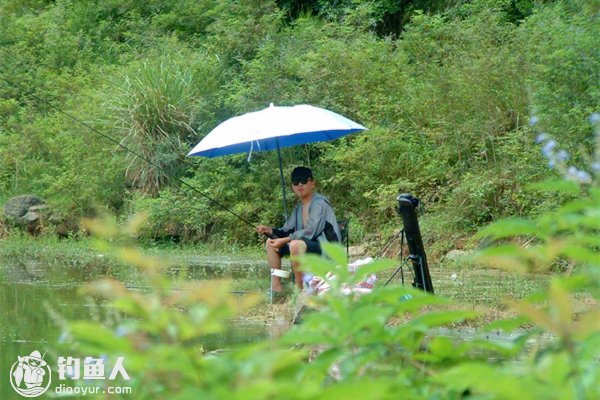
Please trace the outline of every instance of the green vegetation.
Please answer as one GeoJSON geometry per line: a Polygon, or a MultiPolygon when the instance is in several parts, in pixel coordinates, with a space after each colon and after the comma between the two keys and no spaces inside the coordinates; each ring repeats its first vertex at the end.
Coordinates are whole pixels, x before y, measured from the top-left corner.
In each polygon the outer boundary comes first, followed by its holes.
{"type": "Polygon", "coordinates": [[[393,208],[397,192],[410,192],[431,202],[425,221],[428,243],[437,243],[439,254],[456,247],[480,227],[502,216],[535,216],[562,203],[570,197],[524,192],[526,184],[555,175],[533,144],[534,135],[527,121],[534,114],[545,132],[559,139],[576,167],[591,155],[593,139],[587,117],[600,108],[598,38],[598,1],[569,0],[544,2],[503,0],[379,2],[357,1],[148,1],[101,2],[1,0],[0,11],[0,200],[31,192],[47,199],[60,220],[73,222],[107,209],[125,218],[138,212],[148,212],[148,221],[139,234],[149,242],[211,242],[243,245],[256,244],[258,239],[239,220],[170,178],[183,179],[251,221],[276,223],[282,218],[275,153],[254,153],[250,164],[243,155],[214,159],[185,159],[185,153],[218,123],[235,115],[265,107],[271,102],[281,105],[307,103],[331,109],[368,126],[369,131],[331,142],[283,150],[286,173],[297,164],[310,164],[316,171],[321,191],[331,197],[339,214],[351,217],[354,241],[382,240],[399,224],[393,208]],[[57,107],[151,160],[152,166],[59,112],[57,107]]]}
{"type": "MultiPolygon", "coordinates": [[[[220,352],[207,351],[202,345],[207,335],[224,334],[229,319],[246,311],[261,299],[249,296],[238,300],[231,296],[226,281],[195,282],[172,280],[162,273],[165,263],[143,254],[120,236],[114,225],[94,221],[87,227],[97,235],[96,247],[136,266],[152,289],[143,293],[128,290],[118,280],[106,279],[90,284],[82,293],[107,300],[114,312],[96,321],[82,319],[65,323],[61,354],[105,354],[109,359],[125,356],[131,380],[127,382],[135,399],[251,398],[320,399],[344,399],[359,393],[377,399],[407,398],[412,399],[458,399],[467,397],[509,400],[522,399],[524,389],[531,398],[558,399],[596,399],[600,386],[600,319],[598,303],[600,299],[599,258],[597,233],[600,228],[600,191],[595,186],[588,196],[534,219],[504,220],[491,225],[480,234],[506,243],[488,248],[479,255],[482,259],[523,271],[550,271],[557,259],[567,260],[575,268],[571,276],[555,276],[538,291],[525,299],[510,302],[515,317],[494,322],[485,328],[491,334],[500,330],[509,332],[526,323],[529,329],[516,331],[514,340],[502,344],[480,339],[459,342],[439,333],[442,327],[455,326],[478,316],[476,311],[451,309],[451,300],[400,286],[380,287],[358,298],[343,293],[343,284],[353,285],[369,274],[390,268],[390,261],[379,261],[359,269],[353,274],[348,272],[344,250],[340,246],[326,245],[328,259],[308,255],[301,261],[305,269],[323,277],[331,271],[336,275],[327,279],[332,288],[325,296],[310,299],[318,310],[305,316],[302,324],[293,327],[281,339],[250,344],[220,352]],[[525,249],[515,239],[525,237],[536,241],[525,249]],[[575,298],[585,293],[590,299],[584,303],[576,303],[575,298]]],[[[565,190],[578,191],[579,185],[559,185],[565,190]]]]}
{"type": "Polygon", "coordinates": [[[135,399],[258,398],[332,399],[353,397],[427,399],[491,398],[595,399],[600,397],[600,239],[600,48],[599,0],[360,1],[164,0],[138,1],[0,0],[0,204],[15,195],[29,193],[46,197],[55,215],[41,230],[52,232],[52,224],[79,225],[81,218],[113,213],[118,221],[89,220],[65,242],[47,234],[33,250],[26,235],[0,224],[1,256],[11,259],[26,252],[34,259],[80,260],[104,270],[124,265],[137,267],[89,285],[82,294],[98,300],[105,312],[82,314],[80,321],[58,321],[65,331],[53,354],[125,357],[135,399]],[[464,299],[466,276],[479,273],[468,266],[445,265],[457,277],[439,288],[452,300],[397,286],[380,287],[356,300],[342,294],[341,283],[359,281],[363,274],[392,268],[385,260],[348,275],[343,249],[327,246],[330,259],[305,257],[302,267],[320,275],[335,271],[329,296],[314,299],[316,310],[280,339],[213,353],[202,346],[207,335],[222,335],[231,319],[257,315],[265,296],[232,296],[230,290],[264,289],[264,278],[239,279],[233,283],[189,279],[178,274],[179,257],[216,248],[228,253],[260,242],[240,221],[172,178],[183,179],[251,221],[276,223],[282,210],[275,153],[259,153],[212,159],[185,159],[185,153],[218,123],[235,115],[265,107],[271,102],[281,105],[307,103],[331,109],[367,126],[370,130],[335,141],[283,150],[286,173],[297,164],[309,164],[315,169],[321,191],[331,197],[339,214],[350,217],[353,240],[380,244],[400,225],[393,204],[398,192],[410,192],[427,201],[428,212],[421,219],[431,257],[440,262],[449,249],[480,246],[475,263],[490,265],[500,275],[505,268],[515,284],[500,277],[484,289],[490,297],[464,299]],[[485,305],[510,316],[486,327],[490,332],[519,330],[509,344],[475,340],[459,343],[438,334],[442,328],[485,323],[485,305]],[[152,166],[115,145],[123,144],[152,161],[152,166]],[[177,256],[170,262],[150,256],[171,251],[177,256]],[[126,288],[128,279],[140,284],[141,291],[126,288]],[[72,115],[111,140],[75,122],[72,115]],[[138,240],[150,250],[148,256],[137,247],[138,240]]]}

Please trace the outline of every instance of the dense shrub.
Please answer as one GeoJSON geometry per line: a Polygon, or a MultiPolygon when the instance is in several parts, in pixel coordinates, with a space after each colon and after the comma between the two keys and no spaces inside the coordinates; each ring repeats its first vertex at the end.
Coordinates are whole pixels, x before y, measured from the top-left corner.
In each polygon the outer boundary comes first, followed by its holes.
{"type": "MultiPolygon", "coordinates": [[[[275,224],[281,220],[276,156],[256,152],[248,165],[245,155],[216,160],[189,160],[184,157],[188,150],[216,125],[232,116],[276,104],[309,103],[336,111],[367,126],[369,131],[332,142],[283,149],[286,176],[296,164],[310,164],[318,174],[319,190],[330,196],[340,215],[352,215],[365,237],[398,224],[393,210],[396,193],[409,191],[425,199],[438,199],[431,211],[454,229],[470,231],[501,216],[536,214],[557,205],[551,196],[528,196],[521,190],[528,183],[554,174],[532,147],[533,134],[526,123],[534,113],[543,127],[561,142],[578,165],[590,155],[592,141],[586,120],[600,106],[599,65],[595,39],[598,35],[597,6],[576,0],[542,3],[505,1],[376,3],[359,1],[329,2],[196,2],[182,0],[142,2],[28,2],[19,7],[9,2],[0,2],[0,56],[4,61],[0,76],[20,86],[0,82],[0,185],[6,196],[34,191],[61,205],[60,209],[75,216],[91,213],[96,204],[123,213],[167,202],[144,199],[142,193],[193,202],[195,198],[175,178],[187,179],[249,220],[275,224]],[[52,105],[71,113],[151,161],[143,161],[56,112],[52,105]]],[[[207,211],[194,210],[190,203],[190,214],[206,213],[182,224],[173,234],[185,240],[206,240],[210,231],[223,240],[250,243],[257,241],[245,225],[222,208],[207,204],[207,211]]],[[[165,213],[148,232],[163,232],[165,213]]]]}

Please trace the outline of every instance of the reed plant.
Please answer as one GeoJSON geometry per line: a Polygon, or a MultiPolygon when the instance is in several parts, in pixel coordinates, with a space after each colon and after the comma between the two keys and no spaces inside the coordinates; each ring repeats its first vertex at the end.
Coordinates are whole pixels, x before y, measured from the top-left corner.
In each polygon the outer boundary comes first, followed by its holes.
{"type": "Polygon", "coordinates": [[[126,154],[129,162],[126,174],[131,185],[145,193],[155,197],[161,188],[168,182],[169,176],[176,176],[180,173],[190,138],[196,137],[193,125],[194,111],[199,94],[199,84],[196,80],[192,69],[184,63],[166,55],[155,59],[148,59],[132,67],[124,77],[121,85],[117,89],[110,103],[115,117],[114,127],[122,136],[121,143],[135,152],[126,154]]]}

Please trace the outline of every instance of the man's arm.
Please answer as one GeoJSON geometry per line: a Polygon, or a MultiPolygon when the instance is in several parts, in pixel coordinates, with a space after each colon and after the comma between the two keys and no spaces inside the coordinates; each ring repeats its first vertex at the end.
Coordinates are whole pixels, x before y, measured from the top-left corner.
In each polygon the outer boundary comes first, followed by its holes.
{"type": "Polygon", "coordinates": [[[280,238],[289,237],[295,230],[295,221],[297,210],[298,209],[294,208],[289,216],[286,221],[283,227],[279,228],[272,228],[272,233],[276,238],[280,238]]]}
{"type": "Polygon", "coordinates": [[[285,230],[282,228],[272,228],[273,235],[277,238],[281,238],[288,237],[293,233],[293,230],[285,230]]]}

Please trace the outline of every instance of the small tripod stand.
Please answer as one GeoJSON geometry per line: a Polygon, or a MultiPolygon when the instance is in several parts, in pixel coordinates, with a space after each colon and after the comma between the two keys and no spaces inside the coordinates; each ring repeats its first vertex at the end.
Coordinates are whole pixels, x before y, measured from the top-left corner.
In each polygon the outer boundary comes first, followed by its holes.
{"type": "Polygon", "coordinates": [[[402,286],[405,284],[404,275],[404,267],[408,265],[409,259],[410,256],[406,258],[403,257],[404,243],[405,238],[404,229],[402,229],[396,236],[392,238],[392,239],[384,250],[382,256],[387,252],[387,250],[393,241],[400,236],[400,247],[399,258],[401,262],[400,266],[399,266],[386,282],[383,286],[387,286],[397,274],[399,271],[401,275],[402,286]]]}

